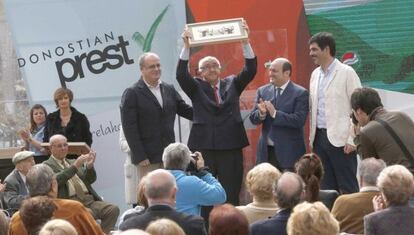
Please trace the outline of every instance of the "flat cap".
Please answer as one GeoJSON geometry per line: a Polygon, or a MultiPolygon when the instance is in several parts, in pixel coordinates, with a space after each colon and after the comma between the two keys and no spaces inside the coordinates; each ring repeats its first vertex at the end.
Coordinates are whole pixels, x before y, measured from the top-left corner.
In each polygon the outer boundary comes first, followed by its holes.
{"type": "Polygon", "coordinates": [[[18,152],[13,156],[12,161],[15,166],[18,162],[19,162],[28,158],[32,156],[34,156],[35,153],[31,151],[22,151],[18,152]]]}

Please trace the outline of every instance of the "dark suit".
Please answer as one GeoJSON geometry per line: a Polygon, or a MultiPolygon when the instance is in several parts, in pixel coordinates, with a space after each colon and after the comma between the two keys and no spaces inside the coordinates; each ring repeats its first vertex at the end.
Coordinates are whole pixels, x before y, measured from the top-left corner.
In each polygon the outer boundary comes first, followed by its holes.
{"type": "MultiPolygon", "coordinates": [[[[276,109],[277,111],[274,119],[268,113],[263,121],[260,118],[259,111],[256,105],[249,116],[252,123],[257,125],[263,123],[262,130],[258,145],[256,163],[268,162],[268,137],[274,142],[274,152],[280,169],[293,169],[295,162],[304,154],[306,150],[304,138],[304,126],[309,110],[309,94],[306,89],[290,81],[280,96],[276,100],[276,109]]],[[[275,88],[274,84],[268,84],[261,87],[257,90],[256,103],[261,99],[264,101],[269,101],[274,100],[275,88]]]]}
{"type": "Polygon", "coordinates": [[[276,215],[269,219],[261,220],[257,221],[254,223],[250,225],[250,227],[251,235],[271,235],[275,234],[282,235],[286,235],[287,233],[286,229],[287,225],[287,222],[289,218],[291,213],[291,209],[284,209],[277,213],[276,215]]]}
{"type": "Polygon", "coordinates": [[[414,207],[406,205],[407,206],[392,206],[383,210],[369,214],[364,217],[364,234],[367,235],[404,235],[414,235],[414,207]]]}
{"type": "Polygon", "coordinates": [[[177,68],[177,80],[181,87],[192,101],[194,112],[194,118],[188,142],[189,149],[201,151],[207,165],[211,168],[213,175],[218,177],[227,194],[227,201],[237,206],[239,203],[238,197],[241,185],[243,172],[243,167],[242,163],[243,159],[241,149],[249,144],[240,112],[239,98],[243,90],[254,77],[256,73],[257,63],[256,59],[245,59],[245,65],[240,73],[236,76],[231,76],[220,80],[220,85],[219,90],[222,102],[218,105],[216,104],[214,90],[208,82],[199,78],[193,78],[188,71],[188,60],[179,60],[177,68]]]}
{"type": "Polygon", "coordinates": [[[149,89],[142,78],[138,82],[124,91],[122,98],[120,107],[121,115],[121,120],[125,137],[131,150],[131,160],[134,165],[148,158],[151,164],[162,162],[161,156],[164,148],[169,144],[175,142],[174,127],[174,123],[176,114],[186,118],[192,120],[193,115],[191,106],[187,105],[173,86],[163,82],[160,86],[163,104],[162,108],[154,95],[149,89]]]}
{"type": "Polygon", "coordinates": [[[204,221],[201,217],[193,215],[189,215],[182,213],[178,212],[169,206],[167,205],[153,205],[148,208],[144,213],[140,214],[135,214],[130,217],[120,224],[119,229],[123,231],[130,229],[140,229],[145,230],[149,223],[160,218],[166,218],[171,220],[175,222],[183,229],[186,234],[191,235],[206,235],[207,233],[205,227],[204,221]]]}
{"type": "Polygon", "coordinates": [[[22,178],[17,170],[15,169],[8,175],[4,181],[5,184],[6,182],[6,187],[4,193],[4,200],[6,204],[5,206],[7,207],[10,212],[14,212],[18,210],[20,207],[23,200],[27,198],[29,193],[28,192],[25,184],[22,178]]]}

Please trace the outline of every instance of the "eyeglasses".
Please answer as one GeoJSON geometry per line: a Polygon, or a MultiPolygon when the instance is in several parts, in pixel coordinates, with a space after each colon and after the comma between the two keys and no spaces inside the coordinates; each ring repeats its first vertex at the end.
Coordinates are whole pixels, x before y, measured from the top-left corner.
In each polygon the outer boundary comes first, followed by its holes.
{"type": "Polygon", "coordinates": [[[159,64],[152,64],[154,65],[146,66],[146,68],[153,70],[157,68],[158,69],[162,66],[159,64]]]}
{"type": "Polygon", "coordinates": [[[62,144],[57,144],[51,145],[58,148],[64,148],[68,147],[68,144],[66,143],[62,144]]]}
{"type": "Polygon", "coordinates": [[[220,66],[217,64],[212,64],[210,65],[206,65],[202,67],[200,67],[200,70],[208,70],[213,69],[215,70],[219,68],[220,66]]]}

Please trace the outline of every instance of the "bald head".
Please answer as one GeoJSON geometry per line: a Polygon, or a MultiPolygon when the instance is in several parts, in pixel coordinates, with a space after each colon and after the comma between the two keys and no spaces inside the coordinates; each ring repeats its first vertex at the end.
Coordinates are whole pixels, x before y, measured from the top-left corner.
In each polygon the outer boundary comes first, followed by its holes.
{"type": "Polygon", "coordinates": [[[303,181],[300,176],[294,173],[290,172],[286,172],[282,174],[282,175],[276,183],[274,193],[278,204],[280,208],[287,209],[292,208],[296,205],[301,201],[301,197],[304,187],[303,181]]]}
{"type": "Polygon", "coordinates": [[[277,58],[271,62],[269,67],[269,71],[270,82],[279,87],[283,85],[289,80],[292,73],[292,66],[290,62],[290,61],[285,58],[277,58]]]}
{"type": "Polygon", "coordinates": [[[176,186],[176,182],[174,177],[171,173],[166,170],[162,169],[158,169],[151,172],[146,176],[146,180],[144,186],[144,193],[148,200],[149,206],[155,202],[161,201],[166,202],[170,201],[171,199],[175,199],[176,186]]]}

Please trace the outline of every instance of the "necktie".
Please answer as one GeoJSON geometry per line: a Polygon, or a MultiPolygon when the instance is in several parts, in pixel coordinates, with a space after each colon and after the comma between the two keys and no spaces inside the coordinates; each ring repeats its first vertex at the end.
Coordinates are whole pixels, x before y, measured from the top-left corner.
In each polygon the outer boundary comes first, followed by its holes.
{"type": "Polygon", "coordinates": [[[277,100],[281,94],[282,88],[278,87],[275,87],[274,92],[274,97],[273,102],[274,100],[273,104],[276,108],[276,104],[277,100]]]}
{"type": "Polygon", "coordinates": [[[216,105],[219,106],[220,102],[218,95],[218,90],[217,86],[214,86],[214,94],[216,105]]]}

